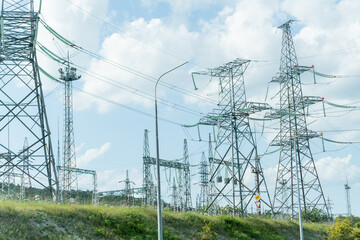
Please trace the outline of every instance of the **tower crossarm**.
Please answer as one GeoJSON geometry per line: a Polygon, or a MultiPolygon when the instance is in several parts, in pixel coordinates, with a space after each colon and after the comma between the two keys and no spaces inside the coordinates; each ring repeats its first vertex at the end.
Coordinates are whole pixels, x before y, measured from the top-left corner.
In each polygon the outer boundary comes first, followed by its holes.
{"type": "MultiPolygon", "coordinates": [[[[229,69],[232,68],[237,68],[247,63],[248,65],[250,62],[250,60],[238,58],[233,61],[229,62],[225,64],[215,68],[209,69],[206,71],[192,72],[192,75],[204,75],[212,77],[220,77],[218,78],[224,77],[228,77],[229,75],[229,69]]],[[[236,77],[236,71],[235,74],[232,76],[236,77]]],[[[239,74],[242,74],[240,71],[239,74]]]]}
{"type": "MultiPolygon", "coordinates": [[[[288,109],[270,108],[269,107],[269,111],[265,113],[264,117],[268,119],[279,119],[282,117],[287,116],[285,115],[292,116],[298,115],[300,114],[294,111],[289,111],[288,109]]],[[[311,105],[324,101],[324,98],[319,96],[304,96],[302,99],[302,108],[298,108],[301,109],[303,109],[311,105]]],[[[300,100],[299,103],[301,104],[300,100]]]]}
{"type": "Polygon", "coordinates": [[[310,105],[315,104],[321,102],[325,101],[324,100],[324,98],[323,97],[315,96],[304,96],[304,99],[303,100],[305,105],[310,105]]]}
{"type": "MultiPolygon", "coordinates": [[[[314,66],[301,66],[295,65],[293,66],[287,66],[288,71],[286,71],[290,74],[295,75],[299,75],[305,72],[312,70],[314,66]]],[[[286,81],[290,81],[289,80],[288,76],[277,73],[277,75],[273,77],[272,78],[270,82],[271,83],[278,83],[282,84],[288,82],[286,81]]]]}
{"type": "MultiPolygon", "coordinates": [[[[285,136],[280,136],[280,134],[278,134],[273,140],[270,144],[272,146],[288,146],[293,145],[293,138],[289,137],[289,135],[285,136]]],[[[313,138],[320,137],[321,135],[314,131],[308,129],[305,131],[297,132],[296,135],[296,140],[300,142],[309,140],[313,138]]]]}
{"type": "Polygon", "coordinates": [[[79,174],[85,174],[96,175],[96,171],[92,170],[84,169],[76,168],[72,168],[61,166],[57,166],[58,170],[61,171],[66,171],[64,170],[68,171],[70,170],[72,172],[79,174]]]}
{"type": "Polygon", "coordinates": [[[211,125],[213,126],[218,125],[218,121],[222,122],[224,120],[228,120],[233,118],[240,119],[241,119],[250,115],[251,114],[267,110],[271,110],[272,108],[269,104],[265,103],[255,102],[245,102],[239,107],[237,107],[236,112],[229,110],[224,109],[220,110],[218,109],[214,109],[212,113],[207,114],[205,117],[201,118],[198,124],[201,125],[211,125]]]}
{"type": "Polygon", "coordinates": [[[255,102],[246,102],[247,107],[251,113],[262,112],[260,111],[269,110],[273,108],[268,104],[266,103],[255,102]]]}
{"type": "MultiPolygon", "coordinates": [[[[215,158],[209,158],[209,162],[212,163],[219,165],[224,165],[230,167],[228,166],[232,166],[233,162],[228,160],[222,160],[217,158],[213,159],[215,158]]],[[[237,168],[241,168],[242,164],[239,164],[239,165],[235,163],[234,162],[234,167],[237,168]]]]}
{"type": "MultiPolygon", "coordinates": [[[[189,164],[179,163],[181,162],[167,160],[161,159],[159,159],[159,165],[162,167],[164,167],[178,169],[184,169],[189,168],[189,164]]],[[[144,164],[156,165],[156,158],[150,157],[144,157],[143,160],[144,160],[144,164]]]]}

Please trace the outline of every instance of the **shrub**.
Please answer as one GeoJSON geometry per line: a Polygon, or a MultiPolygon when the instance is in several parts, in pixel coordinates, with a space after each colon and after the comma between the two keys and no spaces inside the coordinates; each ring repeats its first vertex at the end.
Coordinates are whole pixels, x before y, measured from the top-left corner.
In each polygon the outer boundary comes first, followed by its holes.
{"type": "Polygon", "coordinates": [[[203,231],[202,236],[201,234],[200,239],[207,240],[217,239],[217,235],[218,235],[217,233],[211,230],[211,228],[212,224],[210,223],[206,224],[206,225],[202,227],[203,231]]]}
{"type": "Polygon", "coordinates": [[[354,239],[353,234],[353,230],[351,227],[350,222],[348,219],[342,220],[339,218],[335,218],[335,223],[329,228],[328,235],[328,239],[331,240],[352,240],[354,239]]]}
{"type": "Polygon", "coordinates": [[[360,222],[358,222],[354,224],[355,229],[356,228],[359,228],[360,230],[360,222]]]}
{"type": "MultiPolygon", "coordinates": [[[[312,222],[322,222],[330,220],[326,212],[323,210],[316,208],[312,208],[314,209],[307,209],[307,220],[308,220],[312,222]]],[[[305,211],[302,211],[302,215],[305,220],[305,211]]]]}
{"type": "Polygon", "coordinates": [[[360,229],[355,228],[353,229],[353,233],[352,236],[353,234],[353,239],[356,240],[360,240],[360,229]]]}

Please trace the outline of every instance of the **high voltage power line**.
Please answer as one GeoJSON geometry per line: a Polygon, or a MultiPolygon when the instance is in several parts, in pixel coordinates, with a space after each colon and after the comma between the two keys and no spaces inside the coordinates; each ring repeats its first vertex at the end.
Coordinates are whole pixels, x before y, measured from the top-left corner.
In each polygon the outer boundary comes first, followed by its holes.
{"type": "MultiPolygon", "coordinates": [[[[68,3],[72,5],[81,10],[81,11],[103,23],[125,34],[131,38],[146,46],[147,46],[155,50],[165,54],[176,59],[183,61],[187,61],[187,59],[182,58],[174,54],[164,50],[157,47],[155,47],[144,41],[138,38],[137,38],[125,30],[113,24],[90,12],[86,10],[80,6],[68,0],[66,0],[68,3]]],[[[194,63],[193,64],[203,68],[207,68],[199,64],[194,62],[195,61],[190,61],[194,63]]]]}
{"type": "MultiPolygon", "coordinates": [[[[132,94],[140,96],[149,100],[154,100],[154,96],[143,91],[137,88],[132,87],[112,79],[103,75],[87,69],[75,63],[71,63],[75,66],[84,71],[81,72],[109,85],[119,88],[131,93],[132,94]]],[[[185,112],[199,116],[203,115],[203,114],[197,111],[181,105],[177,104],[165,99],[159,98],[161,103],[165,105],[185,112]]],[[[42,44],[38,42],[38,45],[42,47],[40,48],[39,50],[40,52],[49,57],[45,52],[41,49],[45,47],[42,44]]]]}
{"type": "MultiPolygon", "coordinates": [[[[104,62],[110,65],[118,68],[125,71],[149,81],[155,83],[157,79],[132,68],[126,66],[104,57],[100,55],[83,48],[75,44],[63,37],[59,34],[53,29],[44,21],[40,18],[40,22],[48,31],[62,42],[67,45],[92,57],[104,62]]],[[[208,103],[213,104],[213,103],[212,99],[211,99],[206,96],[201,96],[189,91],[174,85],[164,82],[160,82],[159,84],[172,90],[194,98],[200,99],[207,102],[208,103]]],[[[48,50],[47,48],[47,54],[55,54],[48,50]]]]}

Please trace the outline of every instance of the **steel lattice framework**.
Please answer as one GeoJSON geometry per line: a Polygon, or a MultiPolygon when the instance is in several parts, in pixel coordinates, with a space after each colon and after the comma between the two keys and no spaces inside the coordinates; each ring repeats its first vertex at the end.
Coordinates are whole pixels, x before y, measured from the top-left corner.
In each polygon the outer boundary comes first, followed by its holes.
{"type": "Polygon", "coordinates": [[[203,72],[193,72],[192,74],[204,75],[219,79],[221,90],[219,95],[220,99],[218,105],[220,109],[214,109],[213,112],[200,120],[199,124],[217,126],[218,129],[215,144],[213,158],[209,158],[210,166],[209,192],[208,197],[209,202],[206,211],[210,211],[214,210],[219,206],[228,205],[232,210],[233,215],[237,215],[246,216],[247,210],[251,202],[255,201],[255,196],[260,195],[264,204],[271,208],[271,204],[265,180],[258,156],[255,141],[249,123],[249,114],[260,111],[270,109],[268,104],[261,103],[247,102],[245,92],[244,79],[243,75],[251,60],[246,60],[238,58],[219,67],[203,72]],[[245,176],[250,176],[255,173],[257,175],[258,181],[254,184],[245,183],[245,176]],[[225,175],[224,183],[222,178],[225,175]]]}
{"type": "Polygon", "coordinates": [[[189,153],[187,141],[188,140],[184,139],[184,164],[183,173],[185,182],[184,183],[184,194],[185,198],[184,205],[185,211],[187,211],[191,210],[192,206],[191,189],[190,169],[189,158],[189,153]]]}
{"type": "Polygon", "coordinates": [[[128,207],[130,204],[130,199],[132,199],[132,205],[134,205],[135,195],[134,197],[134,192],[132,191],[131,184],[135,185],[135,183],[129,179],[128,170],[126,170],[126,176],[125,180],[124,180],[118,182],[120,183],[124,182],[125,184],[124,192],[124,196],[126,200],[128,207]]]}
{"type": "Polygon", "coordinates": [[[154,205],[156,201],[156,188],[154,184],[152,175],[151,170],[151,164],[147,163],[151,161],[150,152],[150,150],[148,134],[148,130],[146,128],[144,132],[143,157],[143,186],[144,200],[144,204],[149,205],[154,205]]]}
{"type": "Polygon", "coordinates": [[[324,209],[328,214],[328,210],[322,189],[310,148],[309,140],[320,135],[308,130],[306,122],[305,111],[307,104],[302,92],[300,74],[310,68],[306,67],[300,67],[298,63],[290,27],[292,21],[290,20],[279,27],[283,32],[279,75],[273,78],[272,82],[279,82],[280,86],[280,109],[278,113],[280,118],[280,131],[271,144],[274,146],[281,146],[273,204],[274,214],[283,212],[290,208],[291,216],[295,218],[298,213],[299,205],[297,201],[298,195],[296,190],[296,162],[299,166],[299,179],[301,192],[300,194],[302,208],[305,212],[305,216],[307,219],[307,212],[315,208],[324,209]]]}
{"type": "Polygon", "coordinates": [[[93,179],[93,184],[92,199],[92,203],[93,205],[97,205],[98,201],[97,184],[97,175],[96,171],[92,170],[76,168],[66,169],[62,166],[57,166],[58,172],[66,172],[70,171],[76,174],[77,175],[81,175],[85,174],[88,175],[92,175],[93,179]]]}
{"type": "Polygon", "coordinates": [[[351,187],[349,186],[348,182],[344,185],[346,194],[347,210],[347,215],[349,218],[352,214],[351,213],[351,206],[350,191],[351,187]]]}
{"type": "Polygon", "coordinates": [[[179,204],[180,206],[179,201],[178,186],[176,184],[175,178],[173,178],[173,184],[171,188],[172,192],[171,193],[171,204],[174,211],[178,211],[180,209],[179,204]]]}
{"type": "Polygon", "coordinates": [[[207,196],[209,181],[209,166],[208,161],[205,156],[205,154],[206,153],[202,152],[202,158],[200,164],[199,170],[200,180],[199,184],[200,186],[200,193],[198,201],[198,205],[197,207],[198,209],[202,209],[207,206],[207,196]]]}
{"type": "Polygon", "coordinates": [[[68,58],[68,64],[63,71],[60,67],[59,71],[60,75],[60,80],[64,81],[64,133],[63,156],[63,161],[61,171],[58,173],[61,178],[61,201],[69,201],[71,198],[71,190],[77,190],[77,172],[72,170],[72,168],[76,168],[76,163],[75,144],[73,122],[73,105],[72,86],[72,82],[81,78],[81,76],[76,75],[76,68],[70,67],[70,63],[68,58]]]}
{"type": "Polygon", "coordinates": [[[23,155],[23,161],[21,181],[20,190],[20,200],[25,200],[26,192],[27,190],[31,195],[32,187],[31,182],[31,178],[29,177],[30,173],[29,168],[31,160],[29,157],[29,150],[28,145],[27,138],[25,138],[24,143],[23,150],[24,148],[23,155]],[[25,174],[26,172],[26,176],[25,174]]]}
{"type": "Polygon", "coordinates": [[[25,175],[30,178],[34,187],[48,188],[50,200],[57,196],[54,190],[58,191],[58,182],[50,136],[50,131],[47,118],[38,65],[35,48],[38,20],[38,13],[34,12],[34,5],[32,0],[2,0],[1,4],[0,63],[0,152],[7,155],[9,157],[0,158],[0,178],[10,173],[13,174],[25,175]],[[26,137],[28,141],[28,148],[24,149],[20,140],[26,137]],[[24,153],[28,153],[28,158],[32,158],[30,163],[24,163],[25,158],[22,157],[24,153]],[[24,170],[23,166],[29,164],[28,169],[24,170]]]}
{"type": "MultiPolygon", "coordinates": [[[[189,153],[186,139],[184,139],[184,154],[183,158],[184,162],[174,161],[169,160],[159,159],[159,163],[160,167],[164,167],[168,169],[173,169],[178,171],[178,177],[177,181],[178,185],[177,191],[179,204],[181,211],[186,211],[191,210],[192,206],[191,199],[191,187],[190,174],[189,153]]],[[[143,188],[144,198],[145,204],[154,204],[156,199],[156,189],[153,182],[151,171],[151,165],[156,165],[156,158],[150,157],[150,151],[148,134],[148,130],[145,128],[144,137],[144,144],[143,167],[143,188]]]]}

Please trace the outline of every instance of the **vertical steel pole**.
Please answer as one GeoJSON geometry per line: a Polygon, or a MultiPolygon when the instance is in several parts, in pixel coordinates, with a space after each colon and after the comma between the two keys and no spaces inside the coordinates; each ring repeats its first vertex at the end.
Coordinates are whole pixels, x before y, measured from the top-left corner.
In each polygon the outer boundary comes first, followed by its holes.
{"type": "MultiPolygon", "coordinates": [[[[296,158],[297,154],[295,154],[295,161],[297,181],[297,188],[298,198],[299,210],[298,208],[299,213],[298,214],[299,216],[300,240],[304,240],[303,235],[302,216],[301,205],[300,191],[299,174],[298,168],[298,164],[300,160],[301,159],[296,158]]],[[[296,133],[294,133],[294,142],[295,152],[298,151],[297,148],[296,137],[296,133]]]]}
{"type": "Polygon", "coordinates": [[[159,149],[158,130],[158,123],[157,108],[157,104],[156,93],[155,95],[155,122],[156,142],[156,158],[157,178],[157,211],[158,231],[158,240],[162,240],[163,238],[162,225],[162,221],[161,202],[161,194],[160,175],[159,156],[159,149]]]}
{"type": "Polygon", "coordinates": [[[159,154],[159,145],[158,128],[158,124],[157,103],[157,86],[159,82],[159,81],[163,76],[180,67],[188,63],[189,62],[186,62],[162,74],[157,80],[155,84],[155,122],[156,142],[156,160],[157,180],[157,211],[158,231],[158,240],[163,240],[162,218],[161,205],[161,194],[160,175],[159,154]]]}

